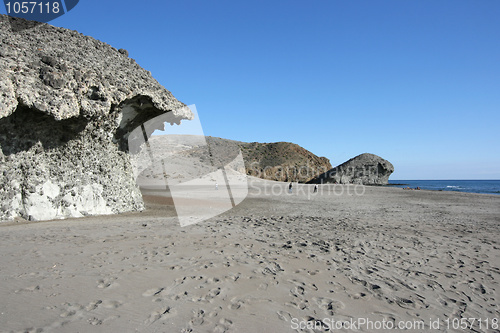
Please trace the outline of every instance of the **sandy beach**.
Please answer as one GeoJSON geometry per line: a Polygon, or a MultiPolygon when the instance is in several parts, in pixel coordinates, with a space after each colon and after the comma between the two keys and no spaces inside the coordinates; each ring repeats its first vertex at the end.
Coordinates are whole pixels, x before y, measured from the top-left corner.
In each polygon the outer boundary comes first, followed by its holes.
{"type": "Polygon", "coordinates": [[[148,209],[141,213],[30,223],[5,223],[0,225],[0,332],[315,332],[328,331],[351,332],[398,331],[421,332],[500,332],[500,196],[452,192],[406,191],[398,188],[346,186],[329,192],[322,190],[313,195],[313,185],[296,185],[292,194],[285,193],[287,184],[252,180],[248,197],[234,209],[198,224],[180,227],[170,198],[144,193],[148,209]]]}

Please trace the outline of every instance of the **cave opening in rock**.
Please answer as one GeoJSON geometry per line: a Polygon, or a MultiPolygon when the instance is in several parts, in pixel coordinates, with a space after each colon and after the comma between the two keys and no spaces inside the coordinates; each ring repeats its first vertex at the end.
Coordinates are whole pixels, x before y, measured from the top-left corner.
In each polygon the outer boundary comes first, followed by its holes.
{"type": "Polygon", "coordinates": [[[30,108],[19,103],[15,111],[8,116],[0,119],[0,148],[3,155],[7,156],[25,151],[26,152],[33,148],[34,145],[40,144],[44,150],[50,150],[67,143],[81,134],[88,124],[88,120],[83,117],[64,119],[59,121],[55,120],[52,116],[38,110],[30,108]]]}

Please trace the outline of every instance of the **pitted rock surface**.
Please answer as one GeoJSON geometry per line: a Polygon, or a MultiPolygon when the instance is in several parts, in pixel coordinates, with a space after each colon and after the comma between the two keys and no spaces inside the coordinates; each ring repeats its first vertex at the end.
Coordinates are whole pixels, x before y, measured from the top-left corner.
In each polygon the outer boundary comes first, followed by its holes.
{"type": "MultiPolygon", "coordinates": [[[[132,173],[128,149],[128,136],[131,131],[146,121],[162,114],[170,113],[169,122],[176,123],[192,116],[191,112],[145,70],[129,57],[127,50],[118,50],[102,42],[74,31],[43,24],[16,32],[11,31],[9,18],[2,15],[0,19],[0,221],[17,217],[33,220],[42,220],[98,214],[108,214],[144,209],[143,200],[132,173]]],[[[20,18],[16,24],[33,24],[20,18]]]]}

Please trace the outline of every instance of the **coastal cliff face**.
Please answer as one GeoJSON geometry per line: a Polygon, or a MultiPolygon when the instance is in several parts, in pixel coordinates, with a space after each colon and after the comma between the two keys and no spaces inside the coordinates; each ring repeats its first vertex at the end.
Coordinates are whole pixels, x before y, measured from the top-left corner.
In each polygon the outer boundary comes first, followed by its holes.
{"type": "MultiPolygon", "coordinates": [[[[107,214],[144,209],[142,197],[134,179],[128,152],[128,135],[132,130],[146,121],[167,112],[171,113],[170,122],[177,122],[191,116],[190,111],[132,59],[128,57],[127,51],[119,50],[99,41],[76,32],[43,24],[17,32],[12,32],[8,17],[0,15],[0,221],[20,217],[31,220],[42,220],[98,214],[107,214]]],[[[33,22],[16,19],[17,23],[29,27],[33,22]]]]}
{"type": "Polygon", "coordinates": [[[389,177],[394,171],[394,166],[388,161],[374,154],[365,153],[355,157],[340,165],[320,175],[309,182],[310,183],[325,183],[348,184],[381,185],[387,185],[389,177]]]}

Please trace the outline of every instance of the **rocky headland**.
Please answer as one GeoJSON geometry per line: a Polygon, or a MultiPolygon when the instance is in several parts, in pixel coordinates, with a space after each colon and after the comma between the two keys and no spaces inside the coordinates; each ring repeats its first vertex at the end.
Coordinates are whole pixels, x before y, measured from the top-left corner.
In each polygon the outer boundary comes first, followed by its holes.
{"type": "Polygon", "coordinates": [[[240,146],[242,150],[246,168],[248,175],[270,180],[287,182],[294,181],[304,183],[310,180],[325,171],[331,168],[330,160],[325,157],[320,157],[300,146],[296,144],[287,142],[265,143],[251,142],[253,143],[241,143],[240,146]]]}
{"type": "Polygon", "coordinates": [[[309,183],[314,183],[318,184],[323,183],[346,184],[380,185],[387,185],[389,177],[394,171],[394,166],[388,161],[374,154],[364,153],[353,158],[311,180],[309,183]]]}
{"type": "Polygon", "coordinates": [[[329,160],[325,157],[320,157],[300,146],[296,144],[288,142],[279,142],[267,143],[251,142],[251,143],[211,137],[207,137],[207,142],[213,151],[219,156],[233,156],[236,148],[241,149],[247,175],[257,177],[262,179],[287,182],[291,181],[304,183],[312,179],[322,173],[332,168],[329,160]]]}
{"type": "Polygon", "coordinates": [[[32,22],[0,15],[0,221],[19,217],[31,220],[42,220],[98,214],[110,214],[144,209],[143,199],[134,179],[128,152],[128,134],[147,120],[169,112],[172,123],[191,116],[191,112],[145,70],[129,57],[127,50],[118,50],[102,42],[74,31],[43,24],[32,27],[32,22]],[[29,28],[15,32],[10,28],[12,19],[19,25],[25,25],[29,28]]]}

